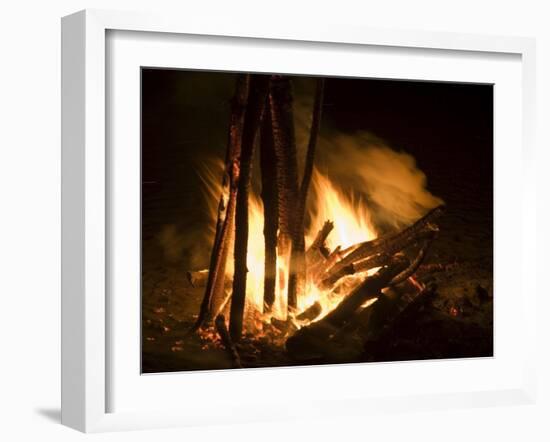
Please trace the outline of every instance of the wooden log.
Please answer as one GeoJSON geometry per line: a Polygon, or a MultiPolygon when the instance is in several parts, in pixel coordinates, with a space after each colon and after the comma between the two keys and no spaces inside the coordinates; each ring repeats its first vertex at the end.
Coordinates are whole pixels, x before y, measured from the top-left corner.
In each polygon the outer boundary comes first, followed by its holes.
{"type": "Polygon", "coordinates": [[[264,273],[264,291],[263,295],[264,307],[265,312],[271,311],[275,298],[277,270],[277,235],[279,223],[278,214],[278,198],[277,181],[276,158],[273,137],[273,133],[270,110],[267,106],[262,121],[260,136],[260,161],[262,188],[261,195],[263,203],[264,215],[264,244],[265,250],[264,273]]]}
{"type": "Polygon", "coordinates": [[[391,286],[399,284],[403,282],[413,275],[417,270],[423,261],[425,257],[428,252],[432,239],[425,239],[416,257],[411,263],[408,268],[393,278],[389,285],[391,286]]]}
{"type": "Polygon", "coordinates": [[[327,250],[325,244],[325,242],[328,236],[333,229],[334,225],[332,221],[326,221],[323,226],[319,231],[313,241],[309,247],[306,251],[306,261],[308,265],[313,265],[317,264],[321,260],[326,260],[328,257],[327,250]]]}
{"type": "Polygon", "coordinates": [[[262,75],[251,75],[249,96],[243,129],[237,197],[236,201],[234,255],[234,266],[233,289],[231,298],[229,332],[233,341],[238,341],[241,337],[243,325],[243,318],[246,294],[247,272],[248,235],[249,231],[248,221],[249,195],[252,161],[256,137],[259,131],[262,116],[265,106],[269,82],[269,77],[262,75]]]}
{"type": "Polygon", "coordinates": [[[369,277],[357,288],[352,293],[347,296],[329,313],[322,320],[335,326],[341,326],[356,312],[358,308],[368,300],[376,297],[381,290],[389,285],[393,278],[408,267],[409,262],[403,255],[394,256],[390,264],[381,268],[377,273],[369,277]]]}
{"type": "Polygon", "coordinates": [[[381,267],[391,261],[392,257],[384,252],[356,263],[352,263],[347,266],[342,267],[336,271],[330,274],[317,285],[322,289],[327,290],[331,288],[343,277],[360,273],[370,270],[377,267],[381,267]]]}
{"type": "Polygon", "coordinates": [[[269,99],[269,106],[272,123],[273,137],[276,159],[280,235],[286,242],[289,247],[292,234],[293,215],[295,211],[298,198],[298,179],[294,125],[293,120],[291,87],[289,78],[278,75],[271,76],[269,99]]]}
{"type": "Polygon", "coordinates": [[[310,276],[317,285],[324,277],[326,277],[325,273],[335,265],[342,257],[340,253],[341,247],[337,246],[328,256],[324,262],[321,262],[307,270],[310,272],[310,276]]]}
{"type": "Polygon", "coordinates": [[[327,220],[319,231],[307,251],[318,249],[324,245],[327,238],[334,228],[334,224],[331,220],[327,220]]]}
{"type": "Polygon", "coordinates": [[[322,307],[320,303],[316,301],[315,303],[314,303],[303,311],[303,312],[296,316],[297,321],[311,321],[318,317],[322,312],[322,307]]]}
{"type": "Polygon", "coordinates": [[[226,326],[225,317],[221,314],[216,317],[215,322],[216,329],[220,337],[222,343],[232,362],[233,368],[242,368],[242,366],[239,354],[234,344],[228,331],[226,326]]]}
{"type": "MultiPolygon", "coordinates": [[[[419,232],[414,236],[409,236],[385,243],[383,252],[360,261],[343,266],[338,263],[328,271],[326,275],[318,285],[322,289],[326,290],[331,288],[335,284],[343,277],[364,272],[383,265],[391,259],[391,255],[399,252],[420,241],[427,242],[426,247],[436,235],[436,231],[428,229],[419,232]]],[[[417,256],[418,262],[415,261],[408,270],[408,276],[404,276],[407,271],[400,277],[398,282],[392,282],[391,286],[405,280],[415,272],[422,261],[427,250],[424,250],[421,255],[417,256]]]]}
{"type": "Polygon", "coordinates": [[[433,237],[437,231],[437,226],[433,224],[434,219],[442,214],[442,206],[432,210],[432,211],[409,227],[399,232],[381,237],[371,241],[366,242],[356,246],[354,250],[346,255],[327,270],[327,274],[321,279],[326,279],[333,276],[339,272],[341,273],[343,268],[358,261],[365,259],[377,254],[384,253],[388,255],[392,255],[404,249],[410,245],[422,239],[433,237]]]}
{"type": "MultiPolygon", "coordinates": [[[[270,85],[269,101],[273,132],[273,136],[276,158],[279,218],[279,254],[285,257],[290,250],[291,260],[299,258],[300,239],[297,234],[296,223],[296,215],[299,196],[297,160],[291,86],[290,80],[287,76],[272,75],[270,85]]],[[[288,306],[289,310],[295,309],[297,304],[296,294],[298,281],[296,272],[289,272],[287,288],[288,306]]],[[[288,267],[295,268],[298,263],[294,262],[288,267]]]]}
{"type": "Polygon", "coordinates": [[[335,266],[331,271],[335,271],[342,267],[376,254],[384,252],[390,248],[401,250],[406,247],[399,245],[414,242],[418,236],[424,232],[437,229],[432,223],[443,214],[444,206],[442,205],[431,210],[424,216],[408,227],[396,233],[385,235],[374,240],[362,243],[355,247],[353,251],[344,256],[335,266]]]}
{"type": "Polygon", "coordinates": [[[306,155],[303,176],[299,191],[297,207],[293,224],[292,247],[289,271],[289,301],[293,302],[292,307],[296,307],[297,297],[297,293],[301,293],[305,290],[307,266],[305,247],[305,238],[304,227],[307,198],[308,193],[313,170],[315,153],[321,120],[324,89],[324,79],[318,77],[309,139],[306,155]]]}
{"type": "Polygon", "coordinates": [[[222,183],[222,193],[219,201],[215,237],[211,253],[207,283],[197,320],[191,331],[195,331],[217,314],[217,307],[223,303],[224,293],[226,263],[234,233],[234,222],[237,191],[237,182],[246,104],[248,99],[250,77],[247,73],[237,76],[235,92],[232,101],[225,162],[225,168],[222,183]]]}
{"type": "Polygon", "coordinates": [[[299,202],[299,210],[298,214],[302,219],[302,224],[303,222],[309,187],[313,171],[315,153],[320,126],[321,122],[324,91],[324,85],[325,83],[323,78],[318,78],[317,81],[315,98],[310,129],[310,133],[303,175],[300,189],[299,202]]]}

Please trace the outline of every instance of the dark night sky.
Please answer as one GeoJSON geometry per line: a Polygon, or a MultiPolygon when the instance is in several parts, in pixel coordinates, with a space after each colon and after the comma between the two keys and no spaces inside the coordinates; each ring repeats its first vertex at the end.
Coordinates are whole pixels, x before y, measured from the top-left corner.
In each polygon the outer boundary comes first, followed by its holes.
{"type": "MultiPolygon", "coordinates": [[[[481,210],[483,221],[492,224],[493,141],[493,89],[491,85],[464,84],[432,82],[331,78],[326,80],[322,130],[336,129],[349,134],[359,131],[367,131],[381,138],[396,150],[402,150],[415,156],[418,167],[428,175],[428,189],[448,203],[464,207],[463,194],[469,193],[484,204],[475,204],[474,210],[481,210]]],[[[198,183],[197,169],[205,156],[216,155],[223,159],[226,144],[229,104],[233,91],[235,75],[228,73],[196,72],[172,70],[142,69],[142,144],[143,218],[144,238],[153,234],[162,224],[175,224],[184,229],[190,221],[189,213],[203,203],[200,193],[196,191],[198,183]]],[[[295,80],[296,97],[303,96],[313,82],[303,78],[295,80]]]]}

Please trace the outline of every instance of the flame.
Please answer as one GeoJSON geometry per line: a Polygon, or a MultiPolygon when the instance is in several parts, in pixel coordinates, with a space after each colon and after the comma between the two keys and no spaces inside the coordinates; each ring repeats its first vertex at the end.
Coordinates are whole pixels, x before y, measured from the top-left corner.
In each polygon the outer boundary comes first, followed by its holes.
{"type": "MultiPolygon", "coordinates": [[[[346,193],[332,182],[329,178],[315,169],[312,178],[308,203],[306,208],[309,222],[305,232],[307,249],[325,222],[329,220],[334,223],[334,228],[328,237],[326,243],[327,247],[332,250],[339,246],[344,249],[358,243],[374,239],[376,235],[366,202],[346,193]]],[[[264,237],[263,233],[264,223],[263,205],[259,195],[251,191],[249,198],[249,230],[247,264],[248,269],[245,314],[245,330],[258,332],[262,322],[268,322],[272,318],[287,320],[286,284],[277,284],[275,301],[270,314],[264,314],[263,292],[264,278],[264,237]]],[[[298,294],[298,313],[303,311],[316,302],[321,305],[321,313],[315,320],[320,319],[340,302],[342,295],[334,290],[321,290],[311,280],[307,280],[305,293],[298,294]]],[[[203,175],[206,197],[210,199],[215,195],[219,196],[222,191],[218,174],[210,172],[203,175]]],[[[288,271],[288,257],[278,256],[277,263],[277,281],[287,281],[288,271]]],[[[342,279],[340,283],[345,286],[345,292],[349,292],[363,280],[366,273],[358,275],[351,275],[342,279]]],[[[216,221],[217,211],[216,204],[209,204],[208,206],[214,226],[216,221]]],[[[231,264],[227,269],[228,276],[232,277],[233,268],[231,264]]],[[[305,325],[307,322],[294,324],[298,327],[305,325]]]]}

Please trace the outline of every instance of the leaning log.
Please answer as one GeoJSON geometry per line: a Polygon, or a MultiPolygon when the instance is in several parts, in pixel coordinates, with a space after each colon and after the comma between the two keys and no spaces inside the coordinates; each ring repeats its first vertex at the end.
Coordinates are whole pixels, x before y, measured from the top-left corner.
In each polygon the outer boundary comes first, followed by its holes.
{"type": "Polygon", "coordinates": [[[297,207],[294,216],[293,225],[292,246],[289,270],[289,282],[288,286],[289,298],[289,307],[296,307],[296,303],[297,293],[301,293],[305,290],[307,266],[305,246],[305,236],[304,227],[307,198],[314,165],[314,160],[318,136],[321,120],[324,89],[324,79],[318,78],[317,84],[308,145],[306,155],[303,175],[298,197],[297,207]]]}
{"type": "Polygon", "coordinates": [[[323,279],[328,276],[326,273],[328,270],[333,268],[334,266],[342,257],[340,250],[341,250],[341,246],[337,246],[333,251],[329,253],[325,261],[321,261],[314,266],[308,268],[309,274],[313,281],[317,284],[323,279]]]}
{"type": "MultiPolygon", "coordinates": [[[[273,132],[273,136],[276,158],[278,197],[279,221],[279,254],[286,257],[290,251],[295,260],[297,255],[292,253],[292,249],[297,250],[300,246],[300,239],[296,227],[296,213],[299,196],[297,158],[291,87],[290,79],[286,76],[272,75],[270,85],[269,101],[273,132]]],[[[296,291],[297,293],[298,276],[295,271],[289,273],[288,288],[288,306],[289,310],[295,309],[297,304],[296,291]]],[[[289,266],[296,268],[296,263],[289,266]]]]}
{"type": "Polygon", "coordinates": [[[221,314],[216,317],[215,322],[216,329],[220,337],[222,343],[228,354],[231,359],[233,368],[242,368],[242,366],[239,354],[234,344],[228,331],[226,326],[225,317],[221,314]]]}
{"type": "Polygon", "coordinates": [[[403,271],[401,275],[397,275],[395,279],[390,285],[395,285],[404,281],[416,271],[424,259],[430,244],[437,234],[437,231],[430,228],[419,232],[417,236],[412,236],[397,240],[388,242],[384,247],[384,252],[378,254],[344,266],[336,266],[328,272],[318,285],[321,289],[326,290],[330,289],[343,277],[365,272],[380,266],[384,265],[391,259],[391,255],[401,251],[410,246],[418,242],[424,242],[420,252],[408,268],[403,271]]]}
{"type": "Polygon", "coordinates": [[[248,223],[249,195],[252,161],[255,142],[259,129],[268,91],[269,77],[262,75],[251,75],[250,89],[243,129],[242,143],[235,216],[234,267],[233,287],[231,299],[229,331],[232,339],[237,342],[241,337],[243,325],[243,320],[246,292],[248,240],[249,227],[248,223]]]}
{"type": "Polygon", "coordinates": [[[325,279],[332,277],[339,272],[341,273],[343,268],[359,261],[370,257],[377,254],[384,253],[390,255],[402,250],[421,239],[432,236],[437,230],[437,226],[433,224],[434,220],[443,213],[443,206],[439,206],[429,212],[423,217],[410,226],[397,233],[388,234],[374,240],[365,242],[355,246],[353,250],[333,265],[321,279],[325,279]]]}
{"type": "Polygon", "coordinates": [[[318,317],[322,312],[322,307],[320,303],[316,301],[310,306],[303,311],[303,312],[296,316],[296,320],[301,321],[312,321],[318,317]]]}
{"type": "Polygon", "coordinates": [[[226,263],[234,233],[234,222],[237,191],[238,166],[241,149],[243,129],[247,99],[248,99],[250,77],[247,73],[237,77],[235,93],[232,100],[228,139],[225,162],[225,168],[222,183],[222,193],[219,201],[217,218],[216,231],[211,253],[207,282],[197,321],[191,331],[195,331],[217,314],[218,306],[223,303],[224,292],[226,263]]]}
{"type": "Polygon", "coordinates": [[[330,253],[326,247],[325,242],[328,236],[333,229],[334,225],[332,221],[326,221],[323,226],[319,231],[307,250],[306,251],[306,261],[308,265],[313,265],[317,264],[320,260],[324,260],[328,258],[328,254],[330,253]]]}
{"type": "Polygon", "coordinates": [[[352,263],[346,266],[340,268],[326,276],[318,285],[322,290],[327,290],[331,288],[343,277],[358,274],[384,265],[391,261],[391,256],[385,253],[381,253],[356,263],[352,263]]]}
{"type": "Polygon", "coordinates": [[[271,76],[269,99],[269,114],[271,118],[276,159],[280,238],[286,248],[290,246],[293,229],[293,218],[298,198],[298,182],[297,159],[292,103],[290,78],[278,75],[271,76]]]}
{"type": "Polygon", "coordinates": [[[323,318],[324,321],[334,326],[338,327],[344,324],[357,310],[362,305],[367,301],[376,297],[381,290],[389,285],[395,276],[399,274],[408,267],[409,262],[404,256],[400,255],[394,257],[390,264],[381,268],[377,273],[372,276],[366,278],[364,282],[350,294],[343,299],[334,309],[323,318]]]}
{"type": "Polygon", "coordinates": [[[370,241],[365,242],[355,247],[353,251],[344,256],[335,266],[335,271],[339,268],[350,264],[378,253],[385,252],[389,248],[393,246],[399,247],[399,244],[413,242],[418,235],[427,230],[435,230],[436,228],[432,223],[443,214],[444,206],[442,205],[431,210],[424,216],[408,227],[396,233],[388,234],[370,241]]]}
{"type": "Polygon", "coordinates": [[[271,311],[275,298],[277,270],[277,235],[279,223],[278,214],[278,200],[277,181],[276,158],[273,137],[273,133],[270,110],[267,106],[262,119],[260,137],[260,157],[261,179],[262,186],[261,195],[264,213],[264,246],[265,250],[264,271],[264,291],[263,295],[264,311],[267,312],[271,311]]]}

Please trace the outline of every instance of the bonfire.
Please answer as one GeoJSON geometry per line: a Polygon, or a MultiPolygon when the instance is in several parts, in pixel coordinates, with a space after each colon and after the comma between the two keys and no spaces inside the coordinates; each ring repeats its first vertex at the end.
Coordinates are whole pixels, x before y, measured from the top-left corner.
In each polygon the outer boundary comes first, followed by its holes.
{"type": "Polygon", "coordinates": [[[298,167],[290,78],[278,75],[244,75],[239,75],[232,104],[227,147],[222,179],[216,182],[210,180],[211,194],[218,195],[215,235],[208,269],[187,274],[192,285],[204,285],[204,296],[192,332],[213,340],[225,348],[235,367],[240,367],[239,342],[244,339],[265,339],[284,348],[293,359],[303,361],[321,358],[341,344],[341,338],[369,322],[361,340],[382,333],[406,309],[433,294],[433,287],[417,281],[415,276],[439,231],[436,221],[443,211],[442,205],[433,208],[405,227],[380,234],[375,227],[365,206],[353,203],[324,175],[315,168],[314,161],[322,114],[324,81],[317,80],[303,170],[298,167]],[[261,192],[258,196],[251,191],[251,171],[254,155],[259,155],[261,174],[261,192]]]}

